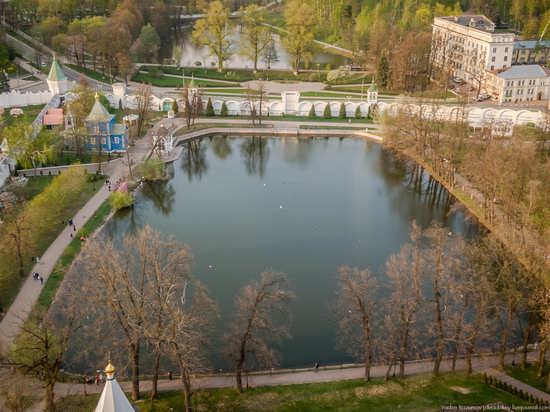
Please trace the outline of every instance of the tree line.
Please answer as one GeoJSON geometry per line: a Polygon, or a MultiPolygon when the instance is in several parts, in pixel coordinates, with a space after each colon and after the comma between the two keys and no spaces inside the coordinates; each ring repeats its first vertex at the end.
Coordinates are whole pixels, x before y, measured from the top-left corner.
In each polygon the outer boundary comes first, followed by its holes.
{"type": "MultiPolygon", "coordinates": [[[[472,372],[472,356],[493,349],[499,354],[499,365],[503,368],[506,352],[521,343],[520,364],[525,368],[530,342],[541,341],[540,374],[550,339],[546,332],[549,321],[544,282],[525,269],[493,235],[467,240],[436,223],[424,230],[412,222],[409,240],[399,251],[388,258],[380,276],[375,276],[370,268],[338,267],[334,301],[329,302],[329,309],[338,322],[337,346],[365,365],[365,381],[370,380],[370,368],[374,362],[388,365],[386,379],[390,379],[392,367],[398,367],[397,376],[404,376],[407,361],[429,357],[435,359],[433,373],[440,374],[442,359],[450,357],[453,371],[459,358],[466,358],[468,372],[472,372]]],[[[95,364],[99,353],[110,353],[116,363],[127,366],[132,380],[132,400],[141,398],[140,383],[143,361],[152,365],[152,400],[157,396],[161,365],[172,362],[178,365],[185,411],[198,405],[194,397],[193,376],[211,370],[208,354],[213,342],[212,334],[218,318],[218,310],[206,287],[190,272],[193,259],[190,248],[146,226],[120,241],[96,240],[88,242],[73,269],[85,276],[67,276],[56,300],[49,312],[26,323],[23,333],[4,362],[14,369],[37,377],[46,383],[48,411],[55,408],[54,387],[61,367],[71,367],[66,353],[71,347],[82,363],[95,364]]],[[[234,373],[236,390],[244,391],[243,375],[249,371],[276,367],[281,359],[278,349],[283,339],[289,338],[291,321],[289,304],[296,298],[285,274],[267,269],[260,277],[243,286],[235,298],[233,314],[225,328],[223,353],[234,373]]]]}
{"type": "Polygon", "coordinates": [[[404,102],[395,112],[382,116],[381,120],[384,125],[385,141],[389,147],[414,158],[427,165],[443,183],[452,188],[457,184],[457,175],[467,180],[460,180],[459,187],[471,183],[483,196],[481,217],[514,252],[519,259],[535,273],[542,275],[549,274],[547,257],[550,244],[550,160],[548,148],[549,135],[547,128],[528,126],[516,128],[512,139],[503,139],[497,131],[510,126],[497,119],[487,119],[487,123],[480,129],[474,131],[467,122],[469,108],[463,103],[459,105],[452,120],[443,119],[440,114],[441,104],[429,97],[411,104],[404,102]]]}

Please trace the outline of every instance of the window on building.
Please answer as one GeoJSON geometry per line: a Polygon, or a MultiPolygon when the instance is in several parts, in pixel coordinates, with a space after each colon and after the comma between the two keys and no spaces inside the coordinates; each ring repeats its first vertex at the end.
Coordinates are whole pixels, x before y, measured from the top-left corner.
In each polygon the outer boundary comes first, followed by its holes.
{"type": "Polygon", "coordinates": [[[493,53],[496,53],[496,48],[497,47],[493,48],[493,53]]]}
{"type": "Polygon", "coordinates": [[[496,58],[494,55],[492,58],[492,62],[495,62],[496,58]]]}
{"type": "Polygon", "coordinates": [[[491,65],[491,70],[494,70],[494,65],[491,65]]]}
{"type": "Polygon", "coordinates": [[[120,142],[120,138],[118,137],[114,137],[114,142],[115,144],[119,144],[120,142]]]}
{"type": "Polygon", "coordinates": [[[505,49],[505,53],[507,53],[509,49],[507,46],[505,49]]]}
{"type": "Polygon", "coordinates": [[[94,138],[90,138],[90,143],[93,145],[97,144],[96,143],[96,139],[94,138]]]}
{"type": "Polygon", "coordinates": [[[101,144],[104,145],[106,144],[106,138],[101,138],[101,144]]]}
{"type": "Polygon", "coordinates": [[[504,56],[504,61],[507,61],[508,60],[508,56],[504,56]]]}

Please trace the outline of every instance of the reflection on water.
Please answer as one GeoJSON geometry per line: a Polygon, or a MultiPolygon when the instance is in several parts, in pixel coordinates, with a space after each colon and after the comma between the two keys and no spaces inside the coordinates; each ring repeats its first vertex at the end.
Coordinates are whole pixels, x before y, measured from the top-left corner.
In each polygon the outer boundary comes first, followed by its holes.
{"type": "MultiPolygon", "coordinates": [[[[213,62],[215,67],[217,64],[216,56],[211,56],[208,48],[195,45],[191,37],[192,29],[191,25],[173,30],[171,41],[166,42],[161,46],[160,55],[161,59],[175,59],[180,56],[180,64],[183,66],[195,66],[198,61],[202,67],[211,67],[213,62]]],[[[231,58],[225,63],[225,67],[230,68],[253,68],[253,62],[247,58],[240,55],[241,33],[241,26],[237,25],[233,22],[229,26],[232,33],[229,40],[231,58]]],[[[326,53],[319,48],[315,48],[309,66],[310,69],[325,68],[328,63],[334,68],[344,64],[348,64],[349,59],[335,54],[326,53]]],[[[273,33],[274,40],[278,58],[278,62],[271,62],[271,69],[292,69],[292,59],[284,49],[281,43],[281,39],[278,34],[273,33]]],[[[260,59],[258,68],[263,69],[267,67],[266,63],[260,59]]]]}
{"type": "MultiPolygon", "coordinates": [[[[466,223],[462,212],[449,212],[451,201],[446,191],[428,191],[429,176],[422,174],[375,143],[356,139],[236,138],[216,137],[187,143],[174,168],[174,177],[170,181],[144,185],[132,210],[118,213],[105,227],[103,235],[118,239],[147,223],[167,234],[172,234],[191,247],[194,257],[193,274],[205,283],[220,306],[221,318],[213,346],[218,349],[224,344],[220,340],[232,310],[234,296],[242,286],[268,268],[285,272],[289,278],[297,297],[292,306],[292,338],[282,344],[283,366],[300,366],[350,361],[343,353],[335,349],[335,323],[327,304],[334,298],[337,267],[344,265],[369,267],[380,277],[388,255],[397,252],[408,238],[409,225],[414,218],[425,229],[435,218],[455,233],[469,233],[475,229],[466,223]]],[[[211,360],[217,368],[226,366],[215,350],[211,360]]],[[[69,276],[84,276],[78,270],[69,276]]]]}

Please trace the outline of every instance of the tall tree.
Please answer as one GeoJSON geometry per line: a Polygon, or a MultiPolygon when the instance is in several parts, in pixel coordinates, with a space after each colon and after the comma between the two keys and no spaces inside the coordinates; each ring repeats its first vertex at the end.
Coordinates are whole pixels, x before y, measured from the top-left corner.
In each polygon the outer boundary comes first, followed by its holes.
{"type": "Polygon", "coordinates": [[[234,366],[237,388],[239,392],[243,392],[242,374],[246,367],[251,367],[255,363],[263,367],[271,367],[277,364],[278,358],[277,350],[272,346],[282,339],[289,336],[290,323],[289,318],[288,306],[294,297],[293,293],[288,288],[288,281],[283,273],[271,271],[267,271],[262,273],[259,281],[252,281],[241,289],[235,301],[235,312],[226,337],[228,356],[234,366]]]}
{"type": "Polygon", "coordinates": [[[314,39],[316,23],[316,18],[314,10],[309,4],[300,0],[292,0],[285,5],[284,14],[287,25],[287,30],[283,38],[283,44],[287,51],[293,58],[293,66],[295,73],[299,72],[301,63],[308,60],[311,56],[311,49],[314,39]]]}
{"type": "Polygon", "coordinates": [[[229,38],[230,33],[228,28],[229,12],[224,6],[221,1],[218,0],[211,3],[206,13],[206,17],[197,21],[195,24],[192,35],[193,40],[197,44],[205,46],[209,49],[210,55],[216,57],[218,61],[218,70],[223,72],[224,63],[230,56],[229,52],[230,48],[229,38]]]}
{"type": "Polygon", "coordinates": [[[405,363],[409,356],[418,334],[417,317],[422,300],[421,284],[424,270],[423,266],[422,251],[420,247],[422,231],[414,221],[410,230],[410,243],[404,245],[398,253],[390,256],[386,262],[386,272],[391,284],[391,293],[388,303],[388,315],[393,325],[395,344],[389,343],[395,347],[395,356],[399,362],[399,376],[403,378],[405,371],[405,363]]]}
{"type": "Polygon", "coordinates": [[[343,266],[338,269],[338,280],[336,294],[337,298],[334,305],[339,317],[338,325],[339,331],[338,338],[342,347],[353,356],[362,360],[365,366],[364,379],[370,382],[370,370],[374,354],[373,336],[377,287],[377,282],[371,270],[354,268],[343,266]]]}
{"type": "Polygon", "coordinates": [[[44,385],[45,389],[44,396],[44,411],[49,412],[55,412],[55,394],[54,389],[61,371],[70,338],[80,326],[80,321],[73,308],[65,307],[65,318],[62,323],[43,313],[23,323],[20,335],[17,339],[10,353],[0,360],[4,367],[9,367],[28,376],[39,379],[44,385]]]}
{"type": "Polygon", "coordinates": [[[270,45],[272,38],[269,28],[265,25],[266,19],[266,9],[255,4],[251,4],[245,8],[243,14],[243,22],[244,26],[242,34],[241,54],[249,59],[253,62],[253,68],[256,72],[258,64],[258,60],[266,48],[270,45]]]}

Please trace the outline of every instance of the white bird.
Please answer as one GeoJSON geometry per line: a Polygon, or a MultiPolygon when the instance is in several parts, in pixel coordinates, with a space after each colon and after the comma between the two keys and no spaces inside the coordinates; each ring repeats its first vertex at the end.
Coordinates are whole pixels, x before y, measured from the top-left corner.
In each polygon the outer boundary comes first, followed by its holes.
{"type": "Polygon", "coordinates": [[[211,268],[214,266],[210,265],[207,267],[211,268]]]}
{"type": "Polygon", "coordinates": [[[283,209],[283,205],[279,205],[280,209],[283,209]]]}

